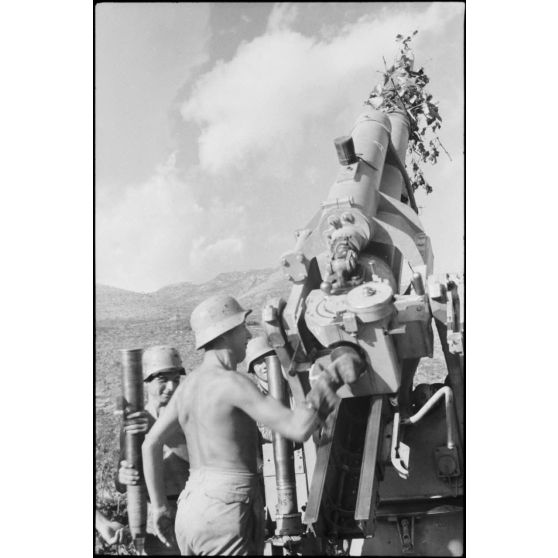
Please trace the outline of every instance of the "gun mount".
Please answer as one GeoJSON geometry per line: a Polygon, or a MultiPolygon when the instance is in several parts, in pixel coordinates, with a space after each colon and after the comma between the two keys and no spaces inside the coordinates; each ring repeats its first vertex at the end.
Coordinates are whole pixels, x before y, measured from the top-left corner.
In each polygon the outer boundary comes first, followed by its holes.
{"type": "MultiPolygon", "coordinates": [[[[281,257],[283,271],[293,284],[288,300],[270,300],[261,314],[270,343],[275,348],[293,404],[303,401],[321,368],[331,361],[339,347],[350,347],[360,355],[364,370],[354,383],[343,385],[337,392],[343,401],[321,431],[301,447],[291,448],[296,466],[290,484],[297,487],[293,500],[303,514],[299,535],[301,553],[344,553],[348,551],[370,555],[402,555],[415,552],[433,555],[458,555],[462,548],[463,498],[463,337],[456,283],[438,283],[433,276],[433,256],[430,241],[420,221],[404,163],[409,135],[409,122],[405,112],[386,113],[367,107],[357,120],[350,135],[334,140],[340,166],[336,180],[309,226],[297,232],[295,248],[281,257]],[[412,387],[420,359],[433,356],[435,323],[447,365],[445,385],[412,387]]],[[[277,501],[275,472],[272,467],[272,445],[263,448],[267,503],[277,501]]]]}

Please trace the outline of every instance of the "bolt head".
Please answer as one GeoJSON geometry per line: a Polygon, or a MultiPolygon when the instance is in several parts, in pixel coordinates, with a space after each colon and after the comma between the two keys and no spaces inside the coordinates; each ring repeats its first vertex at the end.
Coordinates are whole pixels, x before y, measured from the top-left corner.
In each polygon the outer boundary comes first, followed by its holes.
{"type": "Polygon", "coordinates": [[[326,294],[330,294],[332,289],[332,285],[331,283],[326,281],[322,281],[320,285],[320,289],[326,294]]]}
{"type": "Polygon", "coordinates": [[[441,474],[446,475],[450,475],[454,473],[456,469],[456,465],[454,459],[448,455],[443,455],[438,461],[438,467],[441,474]]]}

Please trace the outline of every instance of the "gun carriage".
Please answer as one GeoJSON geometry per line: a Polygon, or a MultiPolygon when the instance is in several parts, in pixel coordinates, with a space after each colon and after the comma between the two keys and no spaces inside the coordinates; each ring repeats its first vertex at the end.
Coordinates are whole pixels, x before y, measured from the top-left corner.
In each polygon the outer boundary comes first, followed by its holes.
{"type": "Polygon", "coordinates": [[[294,445],[275,434],[272,443],[263,445],[266,500],[273,531],[273,553],[313,553],[350,554],[383,555],[457,555],[462,551],[463,497],[463,328],[458,290],[455,281],[440,282],[434,278],[431,242],[422,225],[404,164],[409,135],[409,119],[403,110],[387,113],[367,107],[358,118],[350,135],[334,140],[339,162],[339,173],[316,215],[306,227],[297,231],[295,248],[281,257],[281,265],[292,286],[287,300],[271,299],[262,310],[262,323],[276,355],[267,357],[270,394],[292,405],[302,402],[322,368],[345,351],[357,356],[362,365],[355,379],[337,390],[342,402],[320,431],[303,445],[294,445]],[[435,325],[448,369],[444,384],[413,386],[420,359],[433,356],[435,325]]]}

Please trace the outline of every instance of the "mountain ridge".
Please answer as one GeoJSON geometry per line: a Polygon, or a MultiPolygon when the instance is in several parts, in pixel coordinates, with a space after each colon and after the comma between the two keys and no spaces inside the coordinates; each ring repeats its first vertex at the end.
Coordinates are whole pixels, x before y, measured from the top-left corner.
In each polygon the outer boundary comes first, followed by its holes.
{"type": "Polygon", "coordinates": [[[185,317],[202,300],[214,294],[221,293],[230,294],[247,306],[255,310],[265,302],[266,298],[277,296],[288,296],[290,284],[279,268],[266,268],[257,270],[224,272],[219,274],[207,282],[200,284],[185,282],[176,283],[162,287],[156,291],[145,293],[137,292],[102,284],[95,284],[95,293],[96,297],[95,314],[97,324],[105,324],[113,322],[141,320],[158,320],[185,317]]]}

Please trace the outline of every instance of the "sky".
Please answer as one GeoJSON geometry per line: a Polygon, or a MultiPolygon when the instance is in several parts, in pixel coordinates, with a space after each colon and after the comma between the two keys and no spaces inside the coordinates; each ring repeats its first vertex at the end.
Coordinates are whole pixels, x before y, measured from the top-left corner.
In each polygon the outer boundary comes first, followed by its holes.
{"type": "Polygon", "coordinates": [[[348,133],[383,69],[382,56],[391,61],[397,52],[396,35],[419,31],[413,41],[416,66],[423,66],[431,81],[428,88],[438,102],[443,122],[439,135],[452,160],[442,153],[437,165],[424,167],[425,176],[435,190],[429,195],[416,192],[421,219],[434,248],[434,273],[462,272],[464,236],[463,95],[463,31],[464,5],[460,3],[366,3],[136,3],[101,3],[95,7],[95,156],[96,282],[135,291],[148,292],[182,280],[201,284],[221,272],[277,267],[281,254],[294,246],[294,231],[304,226],[315,213],[336,178],[338,165],[332,139],[348,133]]]}

